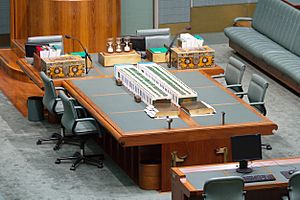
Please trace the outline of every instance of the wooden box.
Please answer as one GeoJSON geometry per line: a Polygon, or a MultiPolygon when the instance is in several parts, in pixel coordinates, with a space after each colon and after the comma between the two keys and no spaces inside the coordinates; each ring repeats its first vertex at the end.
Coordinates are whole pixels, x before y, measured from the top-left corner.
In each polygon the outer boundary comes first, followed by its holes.
{"type": "Polygon", "coordinates": [[[100,52],[98,55],[98,60],[101,65],[105,67],[113,66],[116,64],[136,64],[141,61],[141,56],[135,51],[133,50],[129,52],[114,53],[110,53],[100,52]]]}
{"type": "Polygon", "coordinates": [[[179,69],[189,69],[206,68],[215,67],[215,61],[214,63],[215,54],[215,50],[214,50],[207,46],[203,46],[203,49],[191,50],[187,50],[179,48],[172,48],[172,54],[171,58],[172,66],[173,66],[179,69]]]}
{"type": "Polygon", "coordinates": [[[167,62],[168,58],[168,56],[166,56],[166,53],[167,49],[163,48],[155,48],[156,49],[158,50],[151,50],[154,49],[154,48],[151,48],[153,49],[147,49],[146,51],[147,59],[152,62],[161,63],[167,62]],[[161,51],[159,51],[159,49],[164,49],[161,51]]]}
{"type": "Polygon", "coordinates": [[[43,58],[41,61],[42,69],[47,75],[53,79],[57,78],[74,77],[84,76],[86,74],[85,69],[86,71],[85,65],[85,61],[79,56],[60,56],[62,57],[48,58],[43,58]]]}

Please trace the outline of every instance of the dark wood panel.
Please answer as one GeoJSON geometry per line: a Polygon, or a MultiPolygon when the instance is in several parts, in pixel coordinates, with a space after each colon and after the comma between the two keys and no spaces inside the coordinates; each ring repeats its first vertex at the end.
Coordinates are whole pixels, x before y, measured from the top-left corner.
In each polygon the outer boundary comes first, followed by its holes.
{"type": "MultiPolygon", "coordinates": [[[[121,23],[120,18],[120,0],[81,0],[75,1],[39,0],[11,0],[11,20],[12,24],[11,31],[11,39],[25,39],[29,36],[61,34],[61,35],[68,34],[81,40],[90,52],[104,51],[107,37],[115,37],[119,35],[121,23]]],[[[79,44],[75,41],[69,40],[65,40],[65,48],[66,52],[73,51],[81,51],[79,44]]]]}

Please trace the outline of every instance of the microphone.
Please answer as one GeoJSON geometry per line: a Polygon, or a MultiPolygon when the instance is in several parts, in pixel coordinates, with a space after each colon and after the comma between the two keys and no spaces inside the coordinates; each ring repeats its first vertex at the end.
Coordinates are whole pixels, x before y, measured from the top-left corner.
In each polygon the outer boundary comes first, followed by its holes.
{"type": "Polygon", "coordinates": [[[66,35],[63,36],[67,39],[71,39],[77,41],[79,43],[85,54],[84,59],[85,57],[86,72],[87,75],[88,73],[87,59],[91,60],[89,61],[92,62],[92,58],[91,57],[84,46],[83,45],[80,40],[76,38],[66,34],[66,35]]]}
{"type": "Polygon", "coordinates": [[[174,44],[176,40],[179,36],[180,34],[186,31],[188,31],[192,30],[192,28],[189,24],[189,26],[187,26],[183,29],[176,33],[175,37],[174,37],[169,46],[166,46],[165,44],[165,48],[167,48],[166,56],[169,52],[169,58],[168,67],[170,68],[172,67],[171,64],[172,66],[171,61],[171,49],[174,44]]]}

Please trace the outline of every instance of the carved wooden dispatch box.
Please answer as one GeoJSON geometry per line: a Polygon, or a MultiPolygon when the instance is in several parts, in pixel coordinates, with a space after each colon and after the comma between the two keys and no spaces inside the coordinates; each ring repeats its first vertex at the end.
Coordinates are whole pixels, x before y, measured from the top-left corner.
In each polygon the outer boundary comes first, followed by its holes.
{"type": "Polygon", "coordinates": [[[85,61],[79,56],[71,56],[67,55],[69,56],[65,56],[50,58],[43,58],[41,62],[42,66],[42,71],[44,71],[49,77],[53,79],[57,78],[74,77],[84,76],[86,72],[84,71],[86,70],[85,65],[85,61]]]}
{"type": "Polygon", "coordinates": [[[207,46],[203,46],[203,49],[191,50],[187,50],[179,48],[172,48],[172,57],[171,55],[172,66],[176,67],[179,69],[187,69],[206,68],[215,67],[215,61],[214,63],[215,54],[215,50],[214,50],[207,46]]]}

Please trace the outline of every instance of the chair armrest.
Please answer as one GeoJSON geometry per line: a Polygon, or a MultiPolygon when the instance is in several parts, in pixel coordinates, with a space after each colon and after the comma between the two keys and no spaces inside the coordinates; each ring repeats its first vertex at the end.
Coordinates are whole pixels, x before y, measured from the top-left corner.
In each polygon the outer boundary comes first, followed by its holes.
{"type": "Polygon", "coordinates": [[[233,26],[242,27],[251,27],[252,25],[252,18],[248,17],[238,17],[234,19],[234,21],[233,26]]]}
{"type": "Polygon", "coordinates": [[[90,117],[91,118],[83,118],[75,119],[75,122],[80,122],[89,121],[96,122],[96,120],[95,119],[90,117]]]}
{"type": "Polygon", "coordinates": [[[254,103],[250,103],[248,104],[252,106],[255,105],[264,105],[266,103],[264,102],[252,102],[254,103]]]}
{"type": "MultiPolygon", "coordinates": [[[[242,84],[234,84],[230,85],[226,85],[227,88],[240,87],[242,87],[242,84]]],[[[235,92],[235,94],[236,94],[236,93],[235,92]]]]}
{"type": "Polygon", "coordinates": [[[242,21],[249,21],[249,22],[253,21],[253,18],[249,17],[238,17],[234,19],[234,23],[236,23],[242,21]]]}
{"type": "Polygon", "coordinates": [[[233,94],[237,95],[248,95],[248,93],[246,92],[237,92],[233,94]]]}
{"type": "Polygon", "coordinates": [[[87,118],[87,113],[85,109],[81,106],[75,106],[73,107],[77,110],[81,110],[83,113],[85,118],[86,116],[87,118]]]}
{"type": "Polygon", "coordinates": [[[224,78],[226,76],[223,74],[218,74],[220,75],[216,75],[210,76],[215,79],[221,78],[224,78]]]}
{"type": "Polygon", "coordinates": [[[61,101],[61,98],[57,97],[58,98],[55,98],[56,103],[57,101],[61,101]]]}
{"type": "Polygon", "coordinates": [[[55,90],[59,90],[66,91],[66,89],[62,87],[55,87],[55,90]]]}

